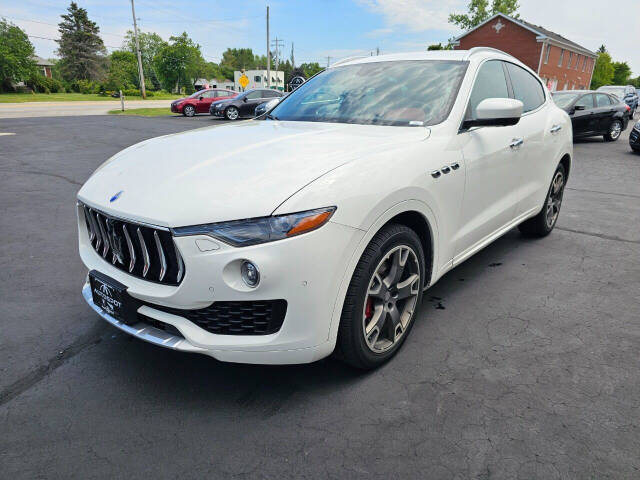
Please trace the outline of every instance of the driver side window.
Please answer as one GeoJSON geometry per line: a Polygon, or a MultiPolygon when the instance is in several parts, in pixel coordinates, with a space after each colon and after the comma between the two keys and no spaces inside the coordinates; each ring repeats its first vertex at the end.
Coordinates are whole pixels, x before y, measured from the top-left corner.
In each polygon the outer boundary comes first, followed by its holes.
{"type": "Polygon", "coordinates": [[[261,98],[261,92],[259,91],[254,91],[250,93],[249,93],[246,98],[249,100],[253,100],[261,98]]]}
{"type": "Polygon", "coordinates": [[[467,112],[466,119],[477,119],[477,107],[482,100],[489,98],[509,98],[509,94],[502,60],[490,60],[482,65],[477,75],[471,95],[467,112]]]}

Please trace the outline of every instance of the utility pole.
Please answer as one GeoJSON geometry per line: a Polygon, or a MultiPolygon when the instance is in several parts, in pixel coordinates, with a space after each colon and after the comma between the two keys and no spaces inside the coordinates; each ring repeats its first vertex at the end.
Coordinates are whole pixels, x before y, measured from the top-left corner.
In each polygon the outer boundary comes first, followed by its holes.
{"type": "Polygon", "coordinates": [[[379,56],[380,55],[380,51],[379,47],[376,47],[376,56],[379,56]]]}
{"type": "Polygon", "coordinates": [[[280,47],[285,45],[283,40],[276,37],[273,43],[274,44],[275,52],[275,64],[276,74],[275,72],[276,78],[276,87],[277,89],[279,83],[278,74],[278,69],[280,61],[280,47]]]}
{"type": "Polygon", "coordinates": [[[330,58],[332,57],[328,56],[327,57],[327,68],[329,68],[330,64],[330,58]]]}
{"type": "Polygon", "coordinates": [[[143,99],[146,99],[146,91],[145,84],[144,75],[139,44],[137,24],[136,17],[135,13],[134,0],[131,0],[132,13],[133,19],[134,31],[135,45],[137,53],[138,64],[140,84],[141,94],[143,99]]]}
{"type": "Polygon", "coordinates": [[[266,36],[267,58],[267,85],[269,89],[271,86],[271,70],[270,61],[271,63],[270,56],[270,45],[269,22],[269,5],[266,8],[266,36]]]}
{"type": "Polygon", "coordinates": [[[292,69],[295,69],[294,49],[294,44],[292,41],[291,48],[291,59],[292,69]]]}

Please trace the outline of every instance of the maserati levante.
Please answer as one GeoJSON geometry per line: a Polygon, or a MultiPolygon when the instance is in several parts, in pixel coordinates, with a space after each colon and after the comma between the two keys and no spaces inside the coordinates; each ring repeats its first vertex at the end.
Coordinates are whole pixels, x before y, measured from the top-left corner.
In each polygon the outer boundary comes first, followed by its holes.
{"type": "Polygon", "coordinates": [[[82,292],[86,301],[103,319],[129,334],[159,346],[209,355],[222,361],[271,364],[312,362],[332,354],[357,368],[374,368],[391,358],[408,339],[420,308],[423,293],[447,272],[517,225],[526,236],[545,237],[556,225],[572,160],[572,127],[568,114],[558,107],[537,75],[518,60],[498,50],[478,48],[467,51],[422,52],[358,58],[336,63],[289,94],[263,119],[195,130],[147,140],[121,151],[100,166],[80,189],[77,206],[80,255],[89,272],[82,292]]]}

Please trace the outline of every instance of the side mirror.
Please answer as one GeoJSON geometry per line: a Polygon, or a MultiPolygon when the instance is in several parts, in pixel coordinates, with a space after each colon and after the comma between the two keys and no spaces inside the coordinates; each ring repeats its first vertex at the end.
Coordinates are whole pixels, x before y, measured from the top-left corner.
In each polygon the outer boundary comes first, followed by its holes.
{"type": "Polygon", "coordinates": [[[481,101],[477,107],[475,119],[467,120],[463,121],[463,128],[469,128],[477,126],[507,126],[516,125],[519,121],[522,115],[523,107],[523,103],[518,100],[507,98],[489,98],[481,101]]]}
{"type": "Polygon", "coordinates": [[[199,96],[199,100],[203,100],[204,97],[203,96],[199,96]]]}
{"type": "Polygon", "coordinates": [[[573,108],[574,111],[582,111],[586,109],[587,108],[583,105],[575,105],[573,108]]]}
{"type": "Polygon", "coordinates": [[[246,96],[244,97],[243,98],[243,102],[245,102],[245,104],[248,100],[246,96]]]}

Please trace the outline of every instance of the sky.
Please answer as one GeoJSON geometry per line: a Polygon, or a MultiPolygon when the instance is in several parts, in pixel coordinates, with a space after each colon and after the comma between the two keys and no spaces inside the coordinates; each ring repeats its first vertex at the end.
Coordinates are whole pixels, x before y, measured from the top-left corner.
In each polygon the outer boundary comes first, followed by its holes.
{"type": "MultiPolygon", "coordinates": [[[[469,0],[248,0],[230,5],[229,1],[211,0],[207,2],[156,0],[134,0],[141,30],[157,32],[164,38],[186,31],[201,47],[204,57],[210,61],[219,62],[223,51],[228,47],[248,47],[258,54],[266,54],[266,5],[270,7],[270,33],[273,41],[276,37],[284,42],[283,55],[289,58],[293,42],[296,63],[317,62],[323,65],[348,56],[369,54],[379,48],[381,53],[423,50],[429,44],[443,42],[460,34],[460,30],[447,22],[448,13],[464,13],[469,0]]],[[[605,44],[615,61],[628,61],[634,76],[640,75],[640,50],[635,39],[640,15],[640,0],[627,0],[624,7],[609,8],[600,0],[520,0],[519,13],[523,19],[551,30],[591,50],[605,44]]],[[[55,57],[56,44],[52,39],[58,38],[57,23],[69,4],[68,0],[21,0],[17,2],[0,0],[0,15],[20,26],[29,34],[39,56],[46,58],[55,57]]],[[[109,51],[119,48],[127,30],[132,28],[131,3],[126,0],[76,0],[79,5],[87,9],[90,18],[100,26],[102,38],[109,51]]]]}

